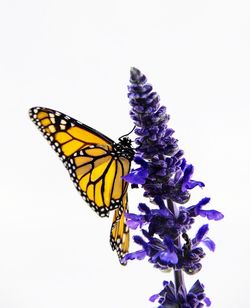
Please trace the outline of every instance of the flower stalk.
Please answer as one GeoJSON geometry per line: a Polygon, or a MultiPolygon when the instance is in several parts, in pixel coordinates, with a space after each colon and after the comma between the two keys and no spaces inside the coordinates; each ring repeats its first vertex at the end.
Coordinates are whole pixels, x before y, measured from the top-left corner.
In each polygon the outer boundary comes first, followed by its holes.
{"type": "MultiPolygon", "coordinates": [[[[176,295],[178,291],[182,286],[184,292],[186,293],[186,289],[183,273],[180,269],[174,269],[174,273],[175,291],[176,295]]],[[[171,199],[168,199],[167,202],[169,210],[173,213],[175,217],[178,217],[178,209],[177,207],[171,199]]],[[[177,237],[174,241],[175,246],[180,248],[181,250],[181,242],[180,237],[177,237]]]]}
{"type": "Polygon", "coordinates": [[[172,270],[174,274],[174,281],[164,281],[162,291],[150,297],[151,302],[158,300],[159,308],[201,308],[205,305],[210,307],[211,301],[205,296],[204,286],[197,280],[187,292],[184,280],[184,274],[195,274],[201,270],[201,260],[206,255],[200,244],[204,244],[208,249],[214,251],[216,244],[207,236],[208,230],[208,223],[198,229],[196,236],[192,240],[188,235],[188,231],[194,223],[198,215],[211,220],[219,220],[223,218],[222,214],[215,210],[206,210],[202,208],[209,203],[210,198],[204,198],[194,205],[184,206],[190,199],[190,190],[196,187],[205,187],[204,182],[192,180],[194,169],[192,165],[186,162],[183,151],[179,149],[177,139],[173,138],[174,130],[168,127],[169,116],[166,111],[166,107],[160,105],[159,95],[153,91],[153,87],[147,82],[147,78],[137,68],[132,68],[130,72],[130,84],[128,88],[128,95],[131,108],[130,115],[135,125],[136,143],[136,154],[134,158],[135,163],[139,165],[137,169],[133,169],[124,179],[131,184],[134,189],[140,186],[144,189],[144,196],[150,200],[150,206],[144,203],[138,204],[139,214],[130,213],[126,215],[127,226],[131,229],[140,229],[142,234],[134,236],[134,241],[141,246],[140,250],[128,254],[124,257],[124,261],[136,259],[141,260],[147,257],[149,262],[156,268],[166,271],[172,270]]]}

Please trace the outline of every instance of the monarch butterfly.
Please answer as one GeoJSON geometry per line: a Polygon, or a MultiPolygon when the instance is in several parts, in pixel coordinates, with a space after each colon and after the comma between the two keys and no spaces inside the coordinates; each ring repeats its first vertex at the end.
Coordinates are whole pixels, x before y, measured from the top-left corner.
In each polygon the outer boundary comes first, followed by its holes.
{"type": "Polygon", "coordinates": [[[134,155],[134,151],[131,145],[131,140],[125,135],[119,138],[119,142],[117,143],[98,131],[60,112],[48,108],[38,107],[34,107],[29,110],[29,115],[31,119],[43,134],[60,157],[69,173],[73,183],[84,199],[97,214],[102,217],[109,216],[109,212],[114,210],[114,215],[110,233],[110,242],[112,249],[116,251],[121,264],[123,256],[128,252],[129,242],[129,231],[125,219],[125,215],[128,211],[128,200],[127,195],[128,183],[121,178],[129,173],[132,159],[134,155]]]}

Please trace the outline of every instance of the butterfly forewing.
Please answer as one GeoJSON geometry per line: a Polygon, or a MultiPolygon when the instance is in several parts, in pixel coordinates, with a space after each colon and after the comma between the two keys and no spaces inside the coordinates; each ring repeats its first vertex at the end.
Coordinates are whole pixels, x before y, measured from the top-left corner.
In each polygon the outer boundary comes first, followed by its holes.
{"type": "Polygon", "coordinates": [[[64,114],[60,112],[47,108],[40,107],[30,108],[29,114],[31,119],[43,134],[49,142],[54,150],[58,153],[59,157],[64,161],[65,160],[79,150],[90,145],[94,145],[98,144],[105,145],[111,150],[114,142],[109,138],[99,132],[64,114]]]}
{"type": "Polygon", "coordinates": [[[76,187],[88,204],[101,216],[108,216],[110,211],[119,207],[122,205],[122,199],[127,190],[127,185],[124,185],[122,178],[125,167],[122,166],[122,163],[130,164],[129,160],[121,162],[119,158],[114,158],[107,147],[99,145],[87,147],[75,153],[65,164],[76,187]]]}

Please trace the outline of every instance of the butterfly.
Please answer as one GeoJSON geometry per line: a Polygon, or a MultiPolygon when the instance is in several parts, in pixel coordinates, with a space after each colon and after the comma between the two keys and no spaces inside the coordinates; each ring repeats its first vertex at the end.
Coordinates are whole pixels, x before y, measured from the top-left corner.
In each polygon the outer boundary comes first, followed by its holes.
{"type": "Polygon", "coordinates": [[[115,142],[103,134],[92,128],[58,111],[47,108],[39,107],[34,107],[29,110],[29,116],[59,156],[69,173],[74,185],[88,205],[101,217],[109,216],[110,211],[114,210],[114,214],[110,234],[110,242],[112,249],[116,251],[121,264],[123,264],[122,259],[129,249],[129,231],[126,222],[125,215],[128,211],[128,184],[122,177],[129,173],[131,164],[134,154],[130,139],[125,135],[119,138],[119,142],[115,142]]]}

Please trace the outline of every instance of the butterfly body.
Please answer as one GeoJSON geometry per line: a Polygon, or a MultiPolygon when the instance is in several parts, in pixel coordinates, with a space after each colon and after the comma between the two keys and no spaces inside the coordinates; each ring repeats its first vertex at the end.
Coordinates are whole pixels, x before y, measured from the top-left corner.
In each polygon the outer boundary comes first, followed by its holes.
{"type": "Polygon", "coordinates": [[[40,130],[61,159],[66,167],[75,186],[83,198],[96,213],[102,217],[109,216],[110,211],[115,210],[111,231],[110,242],[113,250],[117,251],[120,260],[128,250],[129,236],[125,220],[125,214],[128,210],[127,199],[127,195],[128,183],[121,178],[128,174],[134,154],[131,144],[131,140],[126,137],[121,137],[117,143],[103,134],[80,122],[60,112],[48,108],[38,107],[30,108],[29,114],[31,119],[40,130]]]}

